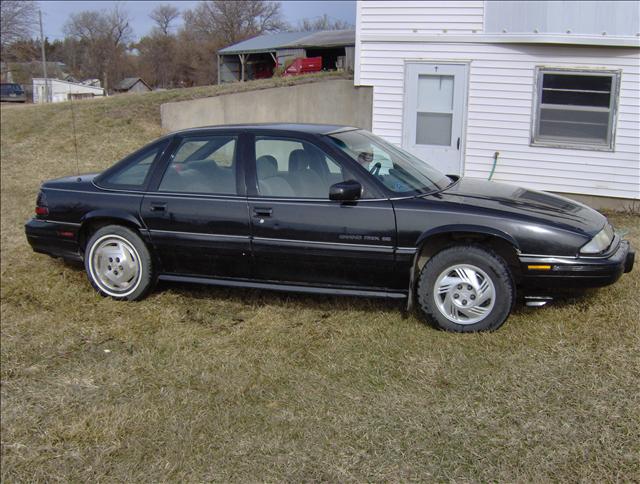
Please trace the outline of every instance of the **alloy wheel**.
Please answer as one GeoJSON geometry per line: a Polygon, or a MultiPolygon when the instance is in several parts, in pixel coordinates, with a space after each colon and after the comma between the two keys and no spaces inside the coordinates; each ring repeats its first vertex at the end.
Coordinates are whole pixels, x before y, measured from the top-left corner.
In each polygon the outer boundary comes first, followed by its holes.
{"type": "Polygon", "coordinates": [[[491,313],[495,303],[496,292],[494,283],[484,270],[470,264],[458,264],[445,269],[435,281],[433,293],[437,308],[446,318],[455,323],[463,325],[475,324],[481,321],[491,313]]]}
{"type": "Polygon", "coordinates": [[[134,291],[140,282],[141,264],[140,258],[134,246],[125,238],[115,235],[105,235],[94,243],[89,254],[91,271],[95,281],[105,293],[116,296],[125,296],[134,291]]]}

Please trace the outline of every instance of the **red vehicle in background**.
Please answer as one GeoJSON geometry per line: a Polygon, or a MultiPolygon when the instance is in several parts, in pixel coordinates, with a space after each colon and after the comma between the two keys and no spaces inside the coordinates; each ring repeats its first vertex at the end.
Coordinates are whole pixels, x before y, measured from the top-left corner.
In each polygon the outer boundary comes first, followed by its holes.
{"type": "Polygon", "coordinates": [[[318,72],[322,70],[322,56],[306,58],[299,58],[295,59],[291,65],[284,70],[283,76],[291,76],[298,75],[315,72],[318,72]]]}
{"type": "Polygon", "coordinates": [[[254,79],[265,79],[273,77],[273,67],[268,64],[264,63],[265,64],[257,64],[254,68],[254,79]]]}

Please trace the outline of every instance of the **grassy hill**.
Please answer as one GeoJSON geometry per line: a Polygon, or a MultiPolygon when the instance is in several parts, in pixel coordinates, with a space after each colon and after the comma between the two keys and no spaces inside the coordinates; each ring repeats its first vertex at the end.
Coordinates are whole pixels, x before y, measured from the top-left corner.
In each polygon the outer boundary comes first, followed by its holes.
{"type": "MultiPolygon", "coordinates": [[[[413,315],[404,320],[396,303],[364,299],[298,296],[256,291],[163,284],[142,303],[119,303],[97,296],[82,270],[31,252],[21,226],[31,216],[40,180],[77,172],[69,103],[45,106],[1,106],[1,442],[3,481],[348,481],[632,481],[640,479],[640,322],[640,270],[626,276],[617,285],[536,310],[519,307],[500,332],[478,335],[452,335],[433,330],[413,315]]],[[[229,89],[263,88],[300,78],[124,96],[75,103],[80,172],[100,170],[160,134],[159,105],[163,102],[213,95],[229,89]]],[[[640,224],[637,216],[615,214],[612,221],[629,229],[634,245],[640,245],[640,224]]]]}

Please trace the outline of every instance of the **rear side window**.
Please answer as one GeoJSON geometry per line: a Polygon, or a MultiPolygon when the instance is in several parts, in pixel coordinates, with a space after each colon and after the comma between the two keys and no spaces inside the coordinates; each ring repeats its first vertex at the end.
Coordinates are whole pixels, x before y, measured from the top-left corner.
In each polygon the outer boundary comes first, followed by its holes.
{"type": "Polygon", "coordinates": [[[154,162],[161,156],[170,141],[168,139],[161,142],[140,150],[105,172],[104,176],[99,181],[100,185],[111,188],[132,189],[144,189],[151,173],[151,168],[154,162]]]}
{"type": "Polygon", "coordinates": [[[198,136],[184,138],[174,154],[171,161],[164,174],[158,190],[171,192],[234,195],[237,193],[236,186],[236,168],[235,164],[236,136],[216,135],[198,136]]]}

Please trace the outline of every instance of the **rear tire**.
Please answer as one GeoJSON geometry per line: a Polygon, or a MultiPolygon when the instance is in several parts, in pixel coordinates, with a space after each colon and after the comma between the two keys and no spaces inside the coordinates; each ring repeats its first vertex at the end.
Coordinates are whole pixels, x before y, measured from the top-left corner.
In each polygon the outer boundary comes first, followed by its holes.
{"type": "Polygon", "coordinates": [[[119,225],[108,225],[97,230],[90,238],[86,246],[84,264],[89,280],[94,288],[102,295],[111,297],[118,300],[138,300],[144,298],[152,288],[155,280],[152,260],[149,251],[139,235],[130,229],[119,225]]]}
{"type": "Polygon", "coordinates": [[[487,248],[471,245],[451,247],[438,253],[427,262],[420,273],[417,289],[419,305],[424,316],[439,329],[456,332],[496,331],[505,321],[513,308],[516,297],[515,284],[507,265],[499,255],[487,248]]]}

